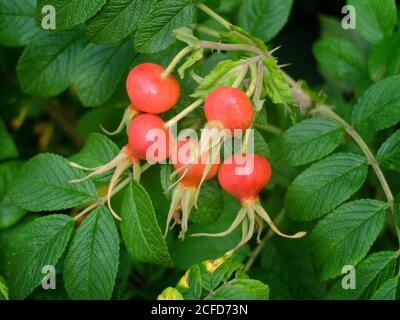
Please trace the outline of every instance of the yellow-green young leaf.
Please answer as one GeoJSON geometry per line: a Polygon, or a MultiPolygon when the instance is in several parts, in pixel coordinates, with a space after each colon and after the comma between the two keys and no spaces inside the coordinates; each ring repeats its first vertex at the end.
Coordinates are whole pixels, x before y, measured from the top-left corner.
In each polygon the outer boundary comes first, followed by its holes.
{"type": "Polygon", "coordinates": [[[396,124],[400,121],[400,76],[394,76],[385,79],[373,85],[368,89],[365,92],[354,107],[352,117],[352,124],[363,130],[381,130],[396,124]]]}
{"type": "Polygon", "coordinates": [[[104,103],[111,97],[129,66],[132,61],[133,54],[132,49],[133,38],[128,38],[116,44],[110,45],[102,45],[90,44],[83,50],[80,62],[77,68],[77,74],[74,81],[76,85],[77,93],[80,100],[84,106],[98,106],[104,103]]]}
{"type": "Polygon", "coordinates": [[[223,285],[214,292],[209,298],[211,300],[269,300],[269,287],[261,282],[261,281],[249,279],[235,279],[228,283],[223,285]]]}
{"type": "Polygon", "coordinates": [[[46,10],[42,11],[43,6],[52,5],[55,9],[56,31],[61,31],[70,29],[84,22],[93,16],[106,4],[107,0],[93,0],[89,1],[73,0],[38,0],[36,11],[36,16],[37,24],[41,25],[42,18],[43,18],[50,13],[46,10]]]}
{"type": "Polygon", "coordinates": [[[29,44],[25,49],[20,57],[16,68],[18,77],[22,90],[28,94],[38,96],[55,96],[59,94],[71,85],[80,53],[84,43],[83,39],[79,31],[74,31],[57,33],[46,31],[40,31],[29,44]]]}
{"type": "Polygon", "coordinates": [[[279,140],[277,149],[282,158],[290,164],[295,166],[302,165],[318,160],[328,155],[336,149],[343,141],[345,133],[344,129],[334,120],[323,118],[314,118],[305,120],[293,126],[286,131],[279,140]]]}
{"type": "Polygon", "coordinates": [[[398,276],[388,280],[380,286],[370,299],[372,300],[399,300],[400,298],[400,277],[398,276]]]}
{"type": "Polygon", "coordinates": [[[312,165],[298,176],[296,178],[289,187],[285,199],[285,207],[288,213],[293,219],[306,221],[316,219],[324,215],[349,198],[361,187],[365,180],[368,172],[368,164],[366,158],[352,153],[338,153],[330,156],[312,165]]]}
{"type": "Polygon", "coordinates": [[[6,0],[0,2],[0,44],[7,46],[21,46],[28,43],[38,30],[35,24],[34,14],[36,5],[36,0],[14,1],[6,0]]]}
{"type": "Polygon", "coordinates": [[[321,280],[331,279],[341,274],[343,267],[347,265],[356,266],[361,259],[365,256],[383,228],[385,220],[385,211],[388,207],[386,203],[374,200],[365,199],[351,202],[344,204],[333,211],[323,219],[317,223],[310,235],[313,257],[318,270],[320,271],[321,280]]]}
{"type": "Polygon", "coordinates": [[[0,301],[3,300],[7,300],[9,299],[8,292],[8,287],[3,277],[0,276],[0,301]]]}
{"type": "Polygon", "coordinates": [[[88,21],[86,33],[91,42],[102,44],[108,44],[115,43],[133,33],[136,29],[143,18],[149,11],[156,2],[156,0],[109,0],[106,4],[98,13],[95,17],[88,21]]]}
{"type": "Polygon", "coordinates": [[[245,0],[242,5],[239,12],[239,25],[251,33],[267,42],[276,36],[286,23],[288,19],[293,2],[293,0],[245,0]]]}
{"type": "Polygon", "coordinates": [[[101,206],[90,214],[79,227],[74,236],[68,250],[64,265],[63,276],[66,289],[70,298],[80,300],[103,300],[110,299],[113,291],[119,262],[119,234],[110,212],[105,207],[101,206]]]}
{"type": "Polygon", "coordinates": [[[348,0],[347,2],[355,8],[356,16],[357,30],[363,38],[372,43],[376,43],[392,33],[397,21],[397,10],[395,0],[348,0]]]}
{"type": "Polygon", "coordinates": [[[136,261],[145,262],[156,264],[169,267],[173,265],[172,261],[170,257],[166,243],[164,239],[157,221],[152,203],[145,189],[138,182],[132,182],[128,188],[125,194],[121,209],[122,222],[121,223],[121,232],[127,249],[130,254],[136,261]]]}
{"type": "Polygon", "coordinates": [[[153,6],[151,10],[143,19],[136,32],[135,47],[139,52],[152,53],[165,49],[174,42],[173,31],[178,28],[188,26],[192,23],[194,15],[194,8],[191,0],[160,0],[153,6]]]}
{"type": "Polygon", "coordinates": [[[387,77],[395,75],[400,73],[400,33],[395,33],[377,44],[373,48],[368,61],[368,65],[369,73],[371,77],[375,82],[387,77]]]}
{"type": "Polygon", "coordinates": [[[393,170],[400,172],[400,129],[393,134],[383,143],[378,152],[377,157],[381,164],[393,170]]]}
{"type": "Polygon", "coordinates": [[[349,278],[349,273],[345,273],[343,277],[337,280],[337,281],[332,287],[327,298],[337,300],[346,300],[369,299],[379,286],[389,279],[394,276],[396,267],[396,253],[391,251],[381,252],[371,254],[359,263],[355,269],[355,288],[348,289],[347,287],[343,287],[342,281],[347,284],[346,278],[349,278]]]}
{"type": "Polygon", "coordinates": [[[70,183],[70,180],[82,178],[84,175],[81,171],[70,167],[68,161],[60,156],[48,153],[44,153],[36,156],[29,160],[23,167],[14,181],[9,195],[16,205],[29,211],[48,211],[61,210],[75,207],[96,199],[97,195],[96,188],[92,181],[88,180],[78,183],[70,183]]]}
{"type": "Polygon", "coordinates": [[[324,72],[333,77],[347,82],[350,84],[363,78],[367,72],[365,67],[366,63],[365,60],[359,49],[352,43],[346,40],[334,38],[324,38],[316,42],[313,48],[313,52],[320,66],[324,72]]]}
{"type": "Polygon", "coordinates": [[[58,215],[50,215],[36,219],[24,226],[19,230],[13,239],[10,250],[9,263],[9,273],[10,271],[9,283],[10,299],[25,299],[41,282],[46,275],[42,272],[44,266],[55,266],[59,259],[62,255],[66,248],[73,230],[74,221],[70,216],[56,214],[58,215]]]}
{"type": "Polygon", "coordinates": [[[169,288],[164,289],[162,293],[159,296],[158,294],[157,300],[184,300],[183,297],[180,292],[176,289],[172,287],[167,287],[169,288]]]}
{"type": "Polygon", "coordinates": [[[198,98],[200,97],[205,98],[210,93],[217,88],[223,86],[231,86],[235,81],[240,73],[240,66],[244,64],[244,60],[236,60],[238,61],[230,60],[225,60],[218,63],[214,69],[208,73],[208,74],[204,79],[198,86],[192,96],[198,98]]]}
{"type": "Polygon", "coordinates": [[[18,151],[16,146],[12,138],[8,132],[6,125],[3,119],[0,118],[0,161],[12,158],[16,158],[18,155],[18,151]]]}
{"type": "Polygon", "coordinates": [[[26,214],[25,210],[18,207],[14,204],[8,195],[10,189],[13,183],[13,181],[17,175],[22,165],[22,163],[18,161],[10,161],[12,162],[7,162],[0,165],[0,229],[9,228],[15,224],[26,214]]]}
{"type": "Polygon", "coordinates": [[[185,300],[200,300],[202,293],[202,275],[200,267],[197,263],[191,267],[179,281],[176,287],[183,296],[185,300]]]}

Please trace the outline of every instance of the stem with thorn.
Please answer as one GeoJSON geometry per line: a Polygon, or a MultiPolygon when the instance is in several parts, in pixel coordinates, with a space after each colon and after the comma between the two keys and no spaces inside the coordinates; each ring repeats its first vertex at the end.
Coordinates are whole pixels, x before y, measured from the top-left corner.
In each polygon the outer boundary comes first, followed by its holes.
{"type": "Polygon", "coordinates": [[[200,40],[200,47],[204,49],[211,49],[225,51],[245,51],[253,53],[261,56],[265,56],[268,54],[258,47],[253,45],[243,44],[232,44],[209,41],[202,40],[201,42],[200,40]]]}

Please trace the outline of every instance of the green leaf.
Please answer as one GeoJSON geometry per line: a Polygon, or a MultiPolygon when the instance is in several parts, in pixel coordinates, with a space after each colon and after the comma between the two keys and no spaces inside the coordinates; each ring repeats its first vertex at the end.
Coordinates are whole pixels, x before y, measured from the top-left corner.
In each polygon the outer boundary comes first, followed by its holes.
{"type": "Polygon", "coordinates": [[[282,73],[277,64],[277,60],[273,59],[264,59],[265,70],[264,75],[264,95],[269,96],[273,103],[278,104],[283,104],[287,106],[293,104],[293,97],[292,92],[282,73]]]}
{"type": "Polygon", "coordinates": [[[198,98],[200,97],[205,98],[210,93],[217,88],[223,86],[227,86],[232,85],[237,78],[240,72],[240,67],[244,64],[243,60],[234,61],[229,59],[219,62],[215,68],[210,72],[198,86],[192,96],[198,98]]]}
{"type": "Polygon", "coordinates": [[[396,256],[395,252],[388,251],[386,252],[380,252],[372,254],[359,263],[355,269],[355,274],[356,278],[355,281],[356,285],[355,289],[344,289],[342,285],[342,279],[339,279],[332,287],[328,295],[328,299],[346,300],[369,299],[379,286],[389,279],[394,276],[396,265],[396,256]]]}
{"type": "Polygon", "coordinates": [[[191,67],[197,62],[203,59],[204,51],[201,47],[200,49],[196,49],[187,59],[178,69],[178,72],[181,79],[183,79],[185,75],[185,71],[189,68],[191,67]]]}
{"type": "Polygon", "coordinates": [[[148,194],[142,186],[136,182],[132,182],[125,195],[122,205],[121,212],[122,216],[121,229],[122,235],[127,249],[130,254],[136,261],[152,263],[168,267],[172,266],[172,261],[169,255],[168,249],[156,219],[154,209],[148,194]]]}
{"type": "Polygon", "coordinates": [[[298,176],[296,178],[289,187],[285,199],[285,207],[289,215],[296,220],[312,220],[321,217],[352,196],[362,185],[367,177],[368,169],[367,158],[355,154],[347,153],[336,153],[312,165],[298,176]]]}
{"type": "Polygon", "coordinates": [[[352,43],[345,40],[334,38],[323,38],[315,43],[313,47],[313,53],[323,71],[333,77],[351,84],[354,82],[358,81],[364,77],[366,73],[365,66],[366,62],[360,50],[352,43]]]}
{"type": "Polygon", "coordinates": [[[243,2],[239,12],[239,25],[251,33],[267,42],[276,36],[286,23],[288,19],[293,2],[293,0],[248,0],[243,2]]]}
{"type": "Polygon", "coordinates": [[[165,49],[175,41],[172,33],[176,28],[188,26],[192,23],[194,16],[194,8],[190,0],[159,0],[145,17],[139,26],[136,35],[135,47],[137,51],[147,53],[153,53],[165,49]]]}
{"type": "Polygon", "coordinates": [[[388,208],[386,203],[374,200],[364,199],[344,204],[327,215],[323,220],[319,221],[311,233],[310,238],[313,250],[314,260],[320,272],[322,280],[330,279],[340,275],[344,266],[349,265],[355,266],[365,256],[376,239],[382,230],[385,222],[385,210],[388,208]]]}
{"type": "Polygon", "coordinates": [[[344,129],[335,121],[327,118],[311,118],[298,123],[291,127],[283,134],[278,143],[278,149],[280,154],[289,164],[294,166],[303,165],[320,159],[328,155],[332,152],[343,142],[345,133],[344,129]]]}
{"type": "Polygon", "coordinates": [[[7,284],[4,279],[4,278],[0,276],[0,301],[3,300],[7,300],[9,299],[8,292],[8,288],[7,284]]]}
{"type": "Polygon", "coordinates": [[[157,0],[109,0],[106,4],[98,13],[96,16],[89,20],[86,33],[91,42],[102,44],[108,44],[115,43],[133,33],[136,29],[143,18],[150,10],[157,0]]]}
{"type": "Polygon", "coordinates": [[[201,269],[199,265],[195,264],[186,272],[184,276],[179,282],[177,288],[183,296],[185,300],[200,300],[202,293],[202,278],[201,269]]]}
{"type": "Polygon", "coordinates": [[[92,0],[88,2],[79,0],[38,0],[36,11],[37,24],[38,22],[39,26],[44,15],[42,12],[42,7],[47,5],[51,5],[55,8],[56,18],[56,30],[61,31],[70,29],[84,22],[93,16],[106,4],[107,0],[92,0]]]}
{"type": "Polygon", "coordinates": [[[182,28],[175,29],[173,32],[174,37],[178,40],[184,42],[189,46],[193,48],[200,48],[200,40],[196,37],[193,35],[193,31],[191,28],[187,27],[180,27],[182,28]]]}
{"type": "Polygon", "coordinates": [[[254,129],[254,152],[266,158],[268,158],[270,155],[271,154],[269,146],[265,140],[262,134],[256,129],[254,129]]]}
{"type": "Polygon", "coordinates": [[[32,0],[18,1],[6,0],[0,2],[0,44],[6,46],[22,46],[28,43],[38,30],[35,24],[34,14],[36,5],[36,0],[32,0]]]}
{"type": "Polygon", "coordinates": [[[8,195],[9,191],[13,184],[13,181],[17,175],[22,165],[22,163],[18,161],[11,161],[0,165],[0,230],[11,227],[19,221],[26,213],[26,211],[14,205],[14,204],[8,195]]]}
{"type": "Polygon", "coordinates": [[[269,287],[261,282],[261,281],[249,279],[235,279],[219,288],[211,295],[210,300],[269,300],[269,287]]]}
{"type": "Polygon", "coordinates": [[[393,134],[383,143],[378,152],[377,157],[378,161],[386,167],[396,171],[400,172],[400,130],[398,130],[393,134]]]}
{"type": "Polygon", "coordinates": [[[18,155],[18,151],[13,139],[8,132],[6,125],[3,119],[0,118],[0,161],[12,158],[16,158],[18,155]]]}
{"type": "Polygon", "coordinates": [[[80,32],[74,31],[62,33],[57,33],[42,31],[37,34],[32,42],[26,47],[17,64],[17,75],[21,85],[22,90],[27,94],[39,96],[55,96],[59,94],[71,85],[80,53],[84,43],[82,38],[80,32]]]}
{"type": "Polygon", "coordinates": [[[24,299],[39,285],[45,276],[42,272],[42,267],[49,265],[54,267],[66,248],[73,230],[74,221],[70,216],[58,215],[50,215],[36,219],[21,228],[13,240],[12,249],[12,253],[10,256],[10,275],[9,286],[11,299],[24,299]]]}
{"type": "Polygon", "coordinates": [[[400,120],[400,76],[393,76],[380,81],[366,90],[353,109],[352,120],[353,125],[364,130],[381,130],[389,127],[399,122],[400,120]]]}
{"type": "Polygon", "coordinates": [[[159,296],[158,294],[157,300],[184,300],[183,297],[180,292],[176,289],[172,287],[167,287],[169,288],[164,289],[162,293],[159,296]]]}
{"type": "Polygon", "coordinates": [[[400,73],[400,33],[396,33],[378,43],[372,50],[368,61],[368,65],[369,73],[373,81],[377,82],[382,79],[391,76],[396,75],[400,73]]]}
{"type": "Polygon", "coordinates": [[[348,4],[354,6],[356,14],[357,31],[360,33],[363,38],[372,43],[377,43],[387,36],[392,33],[397,21],[397,10],[395,0],[347,0],[348,4]]]}
{"type": "Polygon", "coordinates": [[[201,225],[208,225],[214,223],[220,216],[223,209],[223,193],[216,180],[210,180],[212,181],[207,181],[202,185],[198,201],[198,207],[193,208],[190,214],[189,221],[194,224],[201,225]]]}
{"type": "Polygon", "coordinates": [[[16,205],[29,211],[48,211],[61,210],[78,206],[96,199],[97,193],[94,184],[89,180],[78,183],[69,183],[70,180],[82,178],[83,175],[81,171],[70,167],[67,160],[57,155],[47,153],[40,154],[29,160],[23,167],[15,180],[10,192],[10,196],[16,205]]]}
{"type": "Polygon", "coordinates": [[[393,278],[388,280],[380,287],[378,289],[371,298],[371,300],[399,300],[400,298],[400,291],[399,276],[393,278]]]}
{"type": "Polygon", "coordinates": [[[77,71],[77,75],[75,81],[79,98],[84,106],[98,106],[104,103],[111,97],[129,66],[132,60],[133,53],[132,48],[132,39],[129,38],[117,44],[111,45],[101,45],[89,44],[82,53],[82,56],[77,71]]]}
{"type": "MultiPolygon", "coordinates": [[[[97,133],[90,133],[85,145],[80,152],[72,156],[70,160],[79,164],[86,167],[95,167],[106,164],[115,158],[119,154],[120,150],[116,144],[111,140],[104,135],[97,133]]],[[[95,177],[91,180],[98,181],[102,181],[110,180],[111,173],[95,177]]]]}
{"type": "Polygon", "coordinates": [[[70,298],[80,300],[106,300],[111,298],[118,268],[119,258],[119,234],[110,212],[106,208],[102,206],[91,213],[83,222],[79,227],[73,238],[65,259],[64,266],[64,281],[66,289],[70,298]]]}

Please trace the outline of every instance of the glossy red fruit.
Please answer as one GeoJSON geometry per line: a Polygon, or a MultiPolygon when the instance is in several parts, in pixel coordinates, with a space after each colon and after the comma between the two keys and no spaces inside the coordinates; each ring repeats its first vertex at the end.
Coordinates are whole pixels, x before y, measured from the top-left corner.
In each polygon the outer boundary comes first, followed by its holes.
{"type": "Polygon", "coordinates": [[[129,125],[128,136],[127,154],[131,159],[134,158],[146,160],[153,163],[156,162],[162,162],[169,158],[174,142],[174,138],[168,129],[164,127],[165,122],[158,116],[151,114],[141,114],[133,119],[129,125]]]}
{"type": "Polygon", "coordinates": [[[235,155],[226,159],[220,167],[218,174],[218,179],[220,184],[224,190],[235,197],[243,203],[250,200],[258,199],[258,194],[268,182],[271,176],[271,168],[267,159],[257,154],[248,154],[244,155],[235,155]]]}
{"type": "MultiPolygon", "coordinates": [[[[179,183],[187,187],[198,187],[202,179],[203,174],[206,168],[208,161],[211,161],[210,156],[208,152],[199,157],[197,156],[199,148],[199,144],[197,140],[193,139],[186,139],[188,140],[179,141],[176,145],[172,154],[173,165],[178,172],[179,176],[183,177],[179,183]],[[189,163],[192,159],[196,159],[187,171],[183,167],[189,163]]],[[[207,175],[205,180],[209,180],[217,175],[219,164],[217,163],[213,163],[207,175]]]]}
{"type": "Polygon", "coordinates": [[[215,90],[208,95],[205,101],[204,110],[208,123],[214,123],[220,127],[226,129],[234,130],[235,129],[240,129],[244,130],[250,127],[254,116],[253,107],[251,102],[244,92],[240,89],[227,86],[223,86],[215,90]]]}
{"type": "Polygon", "coordinates": [[[131,70],[127,78],[126,87],[129,98],[137,110],[148,113],[156,114],[164,112],[172,108],[177,102],[179,98],[180,92],[179,84],[173,76],[163,77],[164,68],[158,64],[150,63],[144,63],[137,66],[131,70]]]}

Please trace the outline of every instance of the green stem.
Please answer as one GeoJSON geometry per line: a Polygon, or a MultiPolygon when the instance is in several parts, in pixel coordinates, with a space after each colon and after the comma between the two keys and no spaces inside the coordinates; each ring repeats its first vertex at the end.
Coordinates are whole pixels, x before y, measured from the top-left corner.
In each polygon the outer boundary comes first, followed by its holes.
{"type": "MultiPolygon", "coordinates": [[[[346,132],[351,136],[361,149],[367,158],[369,163],[372,167],[377,176],[383,190],[387,199],[388,206],[392,214],[394,214],[394,197],[389,185],[380,167],[379,162],[375,157],[368,146],[363,139],[355,129],[342,118],[334,112],[332,111],[331,107],[323,104],[316,106],[316,109],[311,112],[313,114],[317,114],[323,116],[328,117],[336,121],[345,128],[346,132]]],[[[398,226],[396,226],[396,231],[399,242],[400,246],[400,230],[398,226]]]]}
{"type": "Polygon", "coordinates": [[[184,48],[174,57],[174,58],[167,67],[162,74],[162,78],[166,78],[172,73],[176,66],[181,60],[184,57],[194,49],[193,47],[188,46],[184,48]]]}
{"type": "Polygon", "coordinates": [[[198,99],[178,114],[165,123],[164,127],[167,128],[169,128],[176,124],[176,123],[182,119],[198,107],[201,106],[204,101],[204,99],[198,99]]]}
{"type": "Polygon", "coordinates": [[[249,64],[247,63],[246,63],[242,65],[242,69],[234,83],[233,82],[232,87],[237,88],[241,85],[247,74],[249,68],[249,64]]]}
{"type": "MultiPolygon", "coordinates": [[[[243,271],[248,272],[262,251],[262,250],[268,241],[272,238],[275,233],[270,228],[267,233],[261,241],[257,246],[250,254],[249,259],[246,264],[243,271]]],[[[285,215],[285,211],[283,209],[274,220],[275,225],[279,225],[283,220],[285,215]]]]}
{"type": "Polygon", "coordinates": [[[196,3],[195,6],[204,12],[217,22],[226,28],[229,29],[231,28],[232,24],[219,15],[211,9],[209,8],[205,5],[201,3],[196,3]]]}
{"type": "Polygon", "coordinates": [[[193,26],[192,24],[192,28],[202,33],[212,36],[216,38],[220,38],[219,33],[218,31],[212,29],[198,24],[194,24],[193,26]]]}
{"type": "Polygon", "coordinates": [[[261,130],[271,134],[278,135],[278,136],[282,134],[283,130],[278,127],[274,126],[270,124],[254,124],[254,127],[261,130]]]}
{"type": "Polygon", "coordinates": [[[265,52],[256,46],[252,45],[240,44],[231,44],[208,41],[202,40],[204,41],[200,41],[200,47],[201,47],[205,49],[212,49],[224,51],[245,51],[253,53],[258,55],[265,56],[266,54],[265,52]]]}

